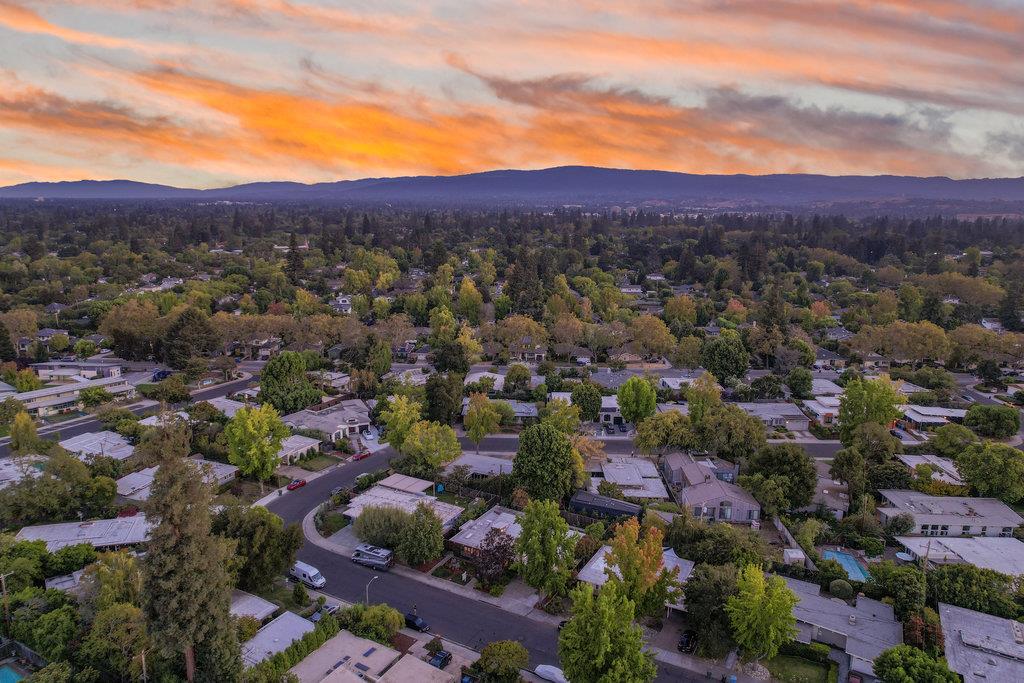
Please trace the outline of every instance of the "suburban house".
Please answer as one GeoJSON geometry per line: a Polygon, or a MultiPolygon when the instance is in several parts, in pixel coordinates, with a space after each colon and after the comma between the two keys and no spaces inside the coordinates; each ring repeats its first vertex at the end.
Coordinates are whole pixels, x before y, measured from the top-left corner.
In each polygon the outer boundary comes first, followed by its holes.
{"type": "Polygon", "coordinates": [[[796,640],[803,643],[820,642],[841,651],[848,657],[850,672],[868,680],[874,680],[873,661],[882,652],[903,643],[903,625],[895,618],[893,607],[879,601],[864,597],[858,597],[854,606],[822,596],[819,585],[787,577],[783,577],[789,587],[799,599],[793,610],[798,632],[796,640]]]}
{"type": "MultiPolygon", "coordinates": [[[[126,475],[116,481],[118,495],[131,500],[140,501],[149,500],[150,490],[158,468],[154,466],[126,475]]],[[[192,457],[191,461],[203,472],[206,482],[216,488],[226,485],[235,479],[238,473],[238,467],[229,464],[192,457]]]]}
{"type": "Polygon", "coordinates": [[[709,521],[718,521],[742,524],[758,524],[761,510],[759,504],[748,491],[734,484],[723,481],[707,472],[704,481],[683,487],[678,496],[679,504],[691,510],[694,516],[709,521]]]}
{"type": "MultiPolygon", "coordinates": [[[[607,557],[611,550],[611,546],[603,545],[578,572],[577,580],[599,588],[605,584],[609,577],[607,573],[608,568],[607,557]]],[[[662,554],[663,567],[669,570],[679,569],[676,579],[679,585],[684,585],[695,567],[695,562],[678,557],[672,548],[664,548],[662,554]]],[[[681,594],[676,602],[665,604],[668,610],[681,612],[685,610],[681,594]]],[[[613,567],[610,571],[620,575],[617,567],[613,567]]]]}
{"type": "Polygon", "coordinates": [[[515,540],[521,534],[521,528],[518,522],[519,512],[511,509],[496,505],[479,517],[463,524],[459,531],[448,542],[450,547],[456,552],[466,557],[473,557],[478,554],[483,540],[492,529],[497,529],[507,534],[515,540]]]}
{"type": "Polygon", "coordinates": [[[845,368],[846,362],[844,358],[836,352],[820,347],[816,347],[815,352],[815,357],[814,366],[818,368],[830,368],[838,370],[845,368]]]}
{"type": "Polygon", "coordinates": [[[894,456],[901,462],[914,474],[918,466],[926,466],[931,469],[931,479],[959,486],[965,486],[955,462],[951,459],[931,454],[901,454],[894,456]]]}
{"type": "Polygon", "coordinates": [[[294,434],[283,439],[277,455],[279,461],[283,464],[291,464],[305,455],[319,451],[321,442],[317,439],[302,435],[294,434]]]}
{"type": "Polygon", "coordinates": [[[907,490],[879,490],[886,503],[877,510],[882,524],[887,524],[898,515],[909,514],[913,519],[915,528],[907,535],[936,536],[994,536],[1011,537],[1014,529],[1024,521],[1022,517],[1004,503],[994,498],[986,498],[943,496],[934,496],[907,490]]]}
{"type": "Polygon", "coordinates": [[[469,453],[463,453],[460,457],[448,465],[445,470],[448,475],[461,466],[467,468],[471,476],[482,477],[488,477],[503,474],[511,474],[512,464],[512,459],[469,453]]]}
{"type": "Polygon", "coordinates": [[[617,395],[610,396],[602,396],[601,401],[601,406],[599,414],[599,422],[606,424],[613,424],[617,425],[625,423],[619,408],[617,395]]]}
{"type": "Polygon", "coordinates": [[[944,640],[944,654],[949,668],[964,678],[964,683],[989,683],[1024,680],[1024,623],[983,613],[939,602],[938,609],[944,640]]]}
{"type": "Polygon", "coordinates": [[[828,425],[837,423],[838,419],[840,404],[840,397],[836,396],[817,396],[813,399],[809,400],[803,402],[803,409],[810,413],[814,420],[821,425],[828,425]]]}
{"type": "Polygon", "coordinates": [[[394,507],[412,514],[420,503],[430,506],[437,515],[445,531],[452,529],[463,511],[462,507],[440,501],[426,492],[433,489],[433,482],[395,473],[388,476],[369,489],[353,497],[343,515],[353,521],[361,515],[363,510],[369,507],[394,507]]]}
{"type": "Polygon", "coordinates": [[[678,488],[704,482],[708,474],[722,481],[729,482],[734,482],[739,473],[739,465],[708,455],[697,457],[679,452],[666,455],[662,462],[662,470],[669,485],[678,488]]]}
{"type": "Polygon", "coordinates": [[[758,403],[760,402],[739,403],[736,405],[750,415],[759,419],[770,429],[781,427],[791,431],[807,431],[809,427],[809,418],[794,404],[778,401],[758,403]]]}
{"type": "Polygon", "coordinates": [[[136,394],[136,388],[123,376],[111,376],[85,381],[59,385],[21,393],[0,395],[0,400],[10,397],[15,397],[23,404],[30,415],[43,417],[82,409],[81,392],[86,389],[93,388],[103,389],[117,398],[133,398],[136,394]]]}
{"type": "Polygon", "coordinates": [[[315,629],[314,623],[290,611],[286,611],[258,630],[256,634],[249,640],[242,644],[241,649],[243,662],[246,668],[252,667],[269,658],[285,650],[294,642],[315,629]]]}
{"type": "Polygon", "coordinates": [[[87,543],[98,549],[113,549],[136,545],[148,540],[150,527],[144,515],[140,514],[134,516],[81,522],[69,522],[29,526],[22,528],[15,537],[19,540],[32,541],[41,540],[45,542],[49,552],[53,553],[67,546],[87,543]]]}
{"type": "Polygon", "coordinates": [[[667,500],[669,496],[656,465],[649,460],[643,458],[610,456],[606,461],[595,463],[595,470],[591,479],[589,488],[592,493],[598,493],[600,482],[605,481],[617,485],[625,498],[657,500],[667,500]]]}
{"type": "Polygon", "coordinates": [[[842,326],[838,326],[836,327],[829,328],[824,331],[824,335],[827,340],[834,341],[845,341],[852,338],[854,336],[852,332],[842,326]]]}
{"type": "Polygon", "coordinates": [[[1024,543],[1015,538],[982,536],[968,537],[947,537],[939,538],[919,536],[900,536],[895,539],[916,559],[923,560],[930,569],[947,564],[969,564],[980,568],[989,569],[1014,577],[1024,576],[1024,543]]]}
{"type": "Polygon", "coordinates": [[[370,428],[369,408],[364,401],[358,399],[326,401],[325,402],[282,417],[283,422],[294,430],[313,430],[324,434],[326,440],[337,441],[345,437],[355,435],[370,428]]]}
{"type": "Polygon", "coordinates": [[[278,605],[248,592],[235,588],[232,592],[230,608],[230,615],[236,619],[244,616],[252,617],[262,624],[277,611],[278,605]]]}
{"type": "Polygon", "coordinates": [[[570,500],[569,507],[574,512],[592,517],[613,519],[631,516],[638,517],[643,510],[642,506],[619,499],[580,490],[575,492],[570,500]]]}
{"type": "Polygon", "coordinates": [[[73,361],[50,361],[32,364],[31,368],[43,383],[63,383],[78,382],[100,378],[117,377],[122,375],[122,368],[119,363],[101,360],[75,360],[73,361]]]}
{"type": "Polygon", "coordinates": [[[831,380],[819,378],[812,378],[812,383],[811,394],[816,397],[836,397],[841,396],[844,392],[843,388],[831,380]]]}
{"type": "Polygon", "coordinates": [[[41,476],[42,472],[40,466],[47,460],[44,456],[28,456],[12,457],[8,456],[0,458],[0,490],[18,483],[27,478],[33,478],[41,476]]]}
{"type": "Polygon", "coordinates": [[[93,458],[99,456],[107,457],[120,461],[126,460],[134,454],[134,446],[123,436],[115,432],[103,430],[105,431],[83,433],[57,442],[61,447],[79,459],[87,462],[93,458]]]}
{"type": "Polygon", "coordinates": [[[519,341],[511,343],[508,350],[508,357],[509,361],[514,361],[538,363],[546,360],[547,350],[545,345],[534,343],[530,336],[519,341]]]}
{"type": "Polygon", "coordinates": [[[909,404],[898,406],[904,416],[902,422],[914,429],[921,430],[936,428],[949,423],[962,423],[966,415],[967,411],[963,409],[947,408],[935,406],[923,406],[909,404]]]}
{"type": "Polygon", "coordinates": [[[222,413],[228,418],[233,418],[240,408],[246,407],[244,403],[224,397],[213,397],[199,402],[208,404],[222,413]]]}

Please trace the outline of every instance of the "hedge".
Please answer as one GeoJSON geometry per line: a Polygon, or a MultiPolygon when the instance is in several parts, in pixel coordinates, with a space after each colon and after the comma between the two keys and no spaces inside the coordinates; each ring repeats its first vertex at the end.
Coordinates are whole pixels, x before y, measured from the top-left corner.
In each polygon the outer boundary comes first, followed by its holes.
{"type": "Polygon", "coordinates": [[[283,651],[247,670],[242,678],[248,683],[276,683],[290,669],[337,634],[341,630],[338,622],[333,615],[324,614],[315,628],[293,643],[283,651]]]}
{"type": "Polygon", "coordinates": [[[798,657],[822,664],[829,664],[831,648],[823,643],[817,643],[805,644],[794,641],[790,641],[782,645],[779,650],[780,654],[798,657]]]}

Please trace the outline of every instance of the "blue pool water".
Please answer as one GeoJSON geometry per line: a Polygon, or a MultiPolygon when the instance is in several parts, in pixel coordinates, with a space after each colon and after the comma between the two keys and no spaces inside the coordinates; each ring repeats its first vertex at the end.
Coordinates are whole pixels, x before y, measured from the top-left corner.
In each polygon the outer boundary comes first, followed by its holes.
{"type": "Polygon", "coordinates": [[[0,683],[16,683],[24,678],[24,675],[23,675],[8,665],[0,666],[0,683]]]}
{"type": "Polygon", "coordinates": [[[870,581],[870,575],[857,561],[854,556],[848,553],[840,551],[826,550],[823,554],[824,559],[832,559],[837,561],[845,570],[849,578],[856,581],[865,582],[870,581]]]}

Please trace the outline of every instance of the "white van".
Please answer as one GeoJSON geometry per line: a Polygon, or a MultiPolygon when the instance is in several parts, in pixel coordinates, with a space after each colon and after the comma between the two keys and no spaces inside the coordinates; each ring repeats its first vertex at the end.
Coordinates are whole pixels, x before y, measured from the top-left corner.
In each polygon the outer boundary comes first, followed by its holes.
{"type": "Polygon", "coordinates": [[[291,569],[290,574],[291,577],[314,589],[319,589],[325,587],[326,581],[322,574],[314,567],[298,560],[291,569]]]}

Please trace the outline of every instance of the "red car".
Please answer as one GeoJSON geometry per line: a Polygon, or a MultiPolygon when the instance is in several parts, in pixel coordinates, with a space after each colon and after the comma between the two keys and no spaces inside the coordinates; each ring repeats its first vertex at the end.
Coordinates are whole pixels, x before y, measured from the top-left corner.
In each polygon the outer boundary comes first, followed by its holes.
{"type": "Polygon", "coordinates": [[[288,491],[292,491],[302,487],[307,483],[305,479],[294,479],[286,487],[288,491]]]}
{"type": "Polygon", "coordinates": [[[356,461],[364,459],[370,456],[370,451],[359,452],[354,454],[351,458],[352,461],[356,461]]]}

